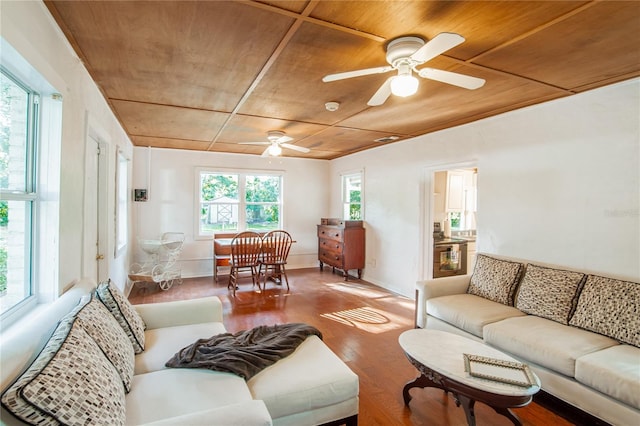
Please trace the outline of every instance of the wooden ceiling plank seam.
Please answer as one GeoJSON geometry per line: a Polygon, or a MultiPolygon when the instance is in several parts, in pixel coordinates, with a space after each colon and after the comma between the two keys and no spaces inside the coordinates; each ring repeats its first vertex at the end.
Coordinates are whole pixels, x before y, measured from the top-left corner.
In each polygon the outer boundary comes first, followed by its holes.
{"type": "Polygon", "coordinates": [[[528,99],[524,101],[514,104],[506,105],[502,107],[485,111],[462,118],[438,123],[438,125],[414,132],[410,137],[416,137],[457,126],[470,123],[485,118],[489,118],[504,113],[517,110],[517,109],[531,106],[563,97],[572,96],[566,94],[558,96],[551,94],[532,99],[528,99]]]}
{"type": "MultiPolygon", "coordinates": [[[[245,92],[227,119],[219,129],[207,149],[208,151],[215,144],[222,133],[226,128],[231,119],[233,118],[252,94],[255,89],[283,51],[287,45],[301,26],[303,22],[301,19],[296,19],[273,52],[267,60],[262,68],[247,90],[245,92]]],[[[301,15],[309,14],[320,0],[313,0],[306,6],[301,15]]]]}
{"type": "Polygon", "coordinates": [[[542,81],[534,79],[510,72],[474,63],[470,63],[464,60],[453,58],[449,58],[460,65],[464,65],[496,74],[521,80],[530,83],[532,83],[565,93],[570,95],[577,93],[571,89],[561,87],[542,81]]]}
{"type": "MultiPolygon", "coordinates": [[[[359,30],[316,18],[279,8],[275,6],[257,2],[250,0],[240,0],[239,2],[250,6],[266,10],[305,21],[306,22],[334,29],[346,33],[358,36],[380,42],[387,42],[384,37],[359,30]]],[[[313,2],[315,7],[316,2],[313,2]]]]}
{"type": "Polygon", "coordinates": [[[545,29],[576,15],[602,1],[603,0],[591,0],[590,2],[579,6],[578,7],[534,28],[510,39],[498,45],[484,51],[471,58],[465,60],[465,62],[474,63],[479,59],[496,51],[525,39],[545,29]]]}
{"type": "Polygon", "coordinates": [[[181,105],[160,103],[156,102],[142,101],[138,100],[117,98],[107,98],[111,101],[118,102],[137,103],[135,104],[148,105],[159,106],[164,107],[177,108],[189,110],[208,112],[212,112],[225,114],[229,114],[229,111],[224,111],[212,109],[203,108],[199,107],[194,107],[181,105]]]}
{"type": "Polygon", "coordinates": [[[584,92],[585,91],[611,84],[621,81],[628,80],[636,77],[640,77],[640,71],[635,71],[627,73],[616,76],[613,76],[602,80],[594,81],[584,85],[573,87],[572,90],[576,93],[584,92]]]}

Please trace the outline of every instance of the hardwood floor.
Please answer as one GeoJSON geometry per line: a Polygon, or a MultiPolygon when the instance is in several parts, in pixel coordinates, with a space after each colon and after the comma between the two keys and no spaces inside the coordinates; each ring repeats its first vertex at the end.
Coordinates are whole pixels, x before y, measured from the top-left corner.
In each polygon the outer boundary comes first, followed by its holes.
{"type": "MultiPolygon", "coordinates": [[[[405,407],[402,396],[403,386],[419,374],[406,358],[398,343],[398,335],[414,326],[414,301],[361,280],[353,279],[345,283],[340,275],[331,273],[330,267],[321,272],[317,268],[288,270],[290,290],[269,282],[264,293],[252,286],[250,277],[242,278],[235,299],[227,288],[228,275],[220,275],[218,284],[214,284],[212,277],[187,279],[180,285],[176,284],[164,292],[155,283],[136,283],[128,299],[135,304],[188,299],[215,295],[221,298],[224,309],[224,323],[228,331],[234,332],[262,325],[291,322],[304,322],[316,327],[322,332],[325,343],[360,377],[359,425],[466,425],[466,420],[462,408],[457,407],[451,395],[436,389],[412,389],[413,398],[409,407],[405,407]]],[[[526,407],[513,410],[525,425],[557,425],[586,424],[576,420],[570,421],[534,401],[526,407]]],[[[488,425],[495,426],[512,424],[508,419],[494,412],[490,407],[477,403],[475,409],[478,426],[488,425]]]]}

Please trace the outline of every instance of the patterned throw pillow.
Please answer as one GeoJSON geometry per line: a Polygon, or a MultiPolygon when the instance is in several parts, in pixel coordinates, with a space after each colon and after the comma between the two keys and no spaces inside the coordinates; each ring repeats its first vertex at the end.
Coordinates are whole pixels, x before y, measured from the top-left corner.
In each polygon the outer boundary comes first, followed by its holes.
{"type": "Polygon", "coordinates": [[[516,308],[526,313],[546,318],[567,325],[570,317],[576,307],[579,293],[585,274],[571,271],[550,268],[528,264],[516,297],[516,308]]]}
{"type": "Polygon", "coordinates": [[[2,404],[17,417],[30,424],[52,424],[81,425],[96,424],[125,425],[125,392],[119,374],[92,338],[74,320],[72,315],[68,314],[60,323],[46,346],[27,370],[2,396],[2,404]]]}
{"type": "Polygon", "coordinates": [[[568,324],[599,333],[640,348],[640,283],[619,280],[592,275],[588,275],[584,287],[579,297],[577,308],[568,324]]]}
{"type": "Polygon", "coordinates": [[[144,331],[146,326],[143,320],[124,295],[110,280],[99,284],[96,290],[96,296],[107,308],[115,318],[128,336],[133,346],[135,354],[141,353],[144,349],[145,339],[144,331]]]}
{"type": "Polygon", "coordinates": [[[134,371],[135,356],[132,344],[127,335],[104,305],[92,295],[90,302],[83,306],[76,318],[76,322],[90,335],[117,370],[121,377],[126,392],[128,393],[131,388],[131,383],[134,371]]]}
{"type": "Polygon", "coordinates": [[[473,272],[467,292],[508,306],[513,306],[514,295],[522,273],[523,267],[523,263],[516,262],[494,258],[483,254],[478,254],[473,272]]]}

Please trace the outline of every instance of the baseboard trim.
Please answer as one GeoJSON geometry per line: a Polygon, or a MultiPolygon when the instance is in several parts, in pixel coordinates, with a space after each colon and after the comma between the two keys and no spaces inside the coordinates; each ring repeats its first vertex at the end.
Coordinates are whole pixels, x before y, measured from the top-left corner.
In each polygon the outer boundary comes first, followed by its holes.
{"type": "Polygon", "coordinates": [[[542,390],[533,397],[534,402],[548,410],[568,420],[577,426],[612,426],[612,425],[603,420],[596,417],[542,390]]]}

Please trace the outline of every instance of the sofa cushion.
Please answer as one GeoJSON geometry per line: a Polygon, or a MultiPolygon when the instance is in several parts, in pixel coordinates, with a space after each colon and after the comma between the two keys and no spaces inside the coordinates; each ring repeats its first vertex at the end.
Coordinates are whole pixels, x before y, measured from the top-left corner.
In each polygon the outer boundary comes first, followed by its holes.
{"type": "Polygon", "coordinates": [[[209,337],[226,332],[223,324],[219,322],[212,322],[208,323],[204,323],[171,327],[167,327],[145,331],[145,351],[135,356],[135,374],[141,374],[159,370],[165,369],[165,363],[181,349],[193,343],[199,339],[209,337]]]}
{"type": "Polygon", "coordinates": [[[484,341],[488,344],[509,353],[522,360],[526,360],[570,377],[574,377],[576,360],[580,357],[593,352],[619,344],[614,340],[601,335],[558,323],[541,317],[528,315],[521,317],[516,317],[489,324],[484,327],[484,341]]]}
{"type": "Polygon", "coordinates": [[[266,368],[250,379],[247,383],[254,399],[260,399],[264,401],[273,419],[335,405],[358,397],[359,387],[358,376],[354,373],[317,336],[310,336],[298,347],[294,353],[266,368]]]}
{"type": "Polygon", "coordinates": [[[586,274],[570,271],[550,268],[528,264],[517,293],[515,306],[522,311],[531,314],[550,319],[566,325],[577,303],[579,292],[586,274]]]}
{"type": "Polygon", "coordinates": [[[455,295],[443,296],[427,300],[427,314],[453,325],[478,337],[483,338],[483,327],[490,323],[517,316],[522,316],[527,315],[515,308],[477,296],[470,294],[459,294],[455,295]]]}
{"type": "Polygon", "coordinates": [[[640,284],[632,282],[593,275],[589,275],[579,298],[576,310],[569,323],[575,326],[596,332],[640,348],[640,284]]]}
{"type": "Polygon", "coordinates": [[[53,424],[82,425],[94,423],[98,418],[102,424],[123,425],[125,420],[125,393],[122,381],[117,371],[95,342],[80,325],[75,322],[75,309],[61,321],[50,339],[32,364],[2,396],[2,404],[18,417],[31,424],[53,424]]]}
{"type": "MultiPolygon", "coordinates": [[[[158,421],[188,414],[252,400],[251,394],[245,381],[238,376],[232,374],[201,369],[167,369],[134,376],[132,389],[130,393],[126,395],[126,425],[136,425],[158,421]]],[[[217,424],[235,424],[231,420],[227,423],[223,422],[217,424]]]]}
{"type": "Polygon", "coordinates": [[[482,254],[478,254],[476,260],[473,272],[467,292],[505,305],[513,306],[515,292],[521,276],[524,265],[523,263],[499,259],[482,254]]]}
{"type": "Polygon", "coordinates": [[[109,310],[116,319],[131,341],[135,354],[140,353],[144,350],[145,344],[145,338],[144,331],[146,327],[143,320],[124,295],[113,283],[110,279],[99,284],[96,290],[96,294],[98,298],[109,310]]]}
{"type": "Polygon", "coordinates": [[[576,372],[575,377],[577,381],[636,408],[640,410],[640,348],[629,345],[621,344],[585,355],[576,360],[576,372]]]}
{"type": "Polygon", "coordinates": [[[129,339],[125,332],[103,304],[92,295],[90,301],[78,312],[76,321],[93,339],[116,369],[121,377],[126,392],[129,392],[134,371],[134,353],[133,348],[129,339]]]}
{"type": "Polygon", "coordinates": [[[175,426],[177,425],[192,426],[231,425],[236,426],[270,426],[273,424],[268,411],[263,401],[259,400],[251,400],[200,411],[147,423],[143,426],[175,426]]]}

